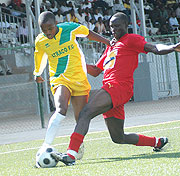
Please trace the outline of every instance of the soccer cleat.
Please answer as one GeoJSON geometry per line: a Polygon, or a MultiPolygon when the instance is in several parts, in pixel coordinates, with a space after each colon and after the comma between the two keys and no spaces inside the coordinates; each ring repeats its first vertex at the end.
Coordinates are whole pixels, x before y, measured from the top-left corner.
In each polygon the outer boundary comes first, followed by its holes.
{"type": "Polygon", "coordinates": [[[161,150],[168,142],[168,138],[167,137],[164,137],[160,138],[161,143],[160,147],[154,147],[153,151],[157,152],[161,151],[161,150]]]}
{"type": "Polygon", "coordinates": [[[1,70],[0,72],[0,76],[3,76],[4,74],[1,70]]]}
{"type": "Polygon", "coordinates": [[[84,152],[84,143],[82,143],[78,151],[77,156],[75,156],[76,160],[81,160],[83,158],[84,152]]]}
{"type": "Polygon", "coordinates": [[[57,153],[53,152],[55,153],[51,153],[51,157],[55,159],[57,162],[60,161],[64,163],[65,165],[70,166],[75,164],[75,159],[73,159],[67,154],[61,153],[55,152],[57,153]]]}
{"type": "Polygon", "coordinates": [[[9,69],[6,73],[8,75],[12,75],[12,73],[9,69]]]}

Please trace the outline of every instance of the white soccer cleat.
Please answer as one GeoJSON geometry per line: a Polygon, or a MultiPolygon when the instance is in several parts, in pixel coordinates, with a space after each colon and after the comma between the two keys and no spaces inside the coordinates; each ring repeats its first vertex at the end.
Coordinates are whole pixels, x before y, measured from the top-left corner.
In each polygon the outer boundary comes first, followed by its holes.
{"type": "Polygon", "coordinates": [[[75,158],[77,160],[81,160],[83,158],[84,152],[84,143],[82,143],[75,158]]]}

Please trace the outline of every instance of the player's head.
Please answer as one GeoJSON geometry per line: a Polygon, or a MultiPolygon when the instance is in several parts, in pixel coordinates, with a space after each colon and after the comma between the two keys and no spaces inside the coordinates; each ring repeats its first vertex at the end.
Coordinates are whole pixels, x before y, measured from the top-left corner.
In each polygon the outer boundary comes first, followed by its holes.
{"type": "Polygon", "coordinates": [[[46,12],[42,12],[39,17],[38,21],[39,25],[40,26],[42,31],[46,36],[48,39],[52,39],[56,34],[58,30],[57,25],[56,27],[56,22],[55,17],[53,13],[49,11],[44,11],[46,12]]]}
{"type": "Polygon", "coordinates": [[[110,28],[113,35],[116,39],[117,40],[119,40],[122,36],[126,34],[128,30],[128,25],[129,21],[127,15],[121,12],[119,12],[115,14],[111,17],[110,22],[110,28]]]}

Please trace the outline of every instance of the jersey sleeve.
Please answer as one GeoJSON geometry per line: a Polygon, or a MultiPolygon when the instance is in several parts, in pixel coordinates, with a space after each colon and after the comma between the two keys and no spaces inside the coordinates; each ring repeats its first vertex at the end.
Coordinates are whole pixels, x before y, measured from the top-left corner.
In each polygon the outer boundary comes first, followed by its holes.
{"type": "Polygon", "coordinates": [[[149,52],[144,51],[144,46],[147,42],[144,37],[139,35],[134,34],[132,35],[131,36],[131,37],[128,42],[128,46],[133,50],[137,51],[139,53],[146,53],[146,54],[149,52]]]}
{"type": "Polygon", "coordinates": [[[102,70],[104,70],[103,65],[104,61],[107,56],[107,52],[109,48],[109,46],[107,46],[107,47],[103,54],[98,61],[97,60],[96,66],[102,70]]]}
{"type": "Polygon", "coordinates": [[[89,29],[85,26],[78,23],[70,22],[64,22],[66,23],[61,23],[57,25],[58,27],[62,28],[63,32],[64,33],[68,34],[72,34],[73,36],[75,35],[77,37],[87,37],[85,36],[89,35],[89,29]]]}
{"type": "Polygon", "coordinates": [[[89,35],[89,30],[86,26],[82,25],[78,25],[80,26],[77,28],[75,33],[76,37],[85,37],[89,35]]]}
{"type": "Polygon", "coordinates": [[[40,76],[42,73],[47,64],[47,56],[45,52],[41,49],[38,42],[36,40],[35,45],[34,60],[35,67],[34,70],[33,74],[36,76],[40,76]]]}

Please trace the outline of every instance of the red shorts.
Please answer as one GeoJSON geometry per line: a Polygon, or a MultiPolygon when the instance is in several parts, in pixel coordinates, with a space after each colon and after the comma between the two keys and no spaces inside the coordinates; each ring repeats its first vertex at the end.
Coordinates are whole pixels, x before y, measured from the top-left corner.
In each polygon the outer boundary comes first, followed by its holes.
{"type": "Polygon", "coordinates": [[[114,107],[105,113],[103,115],[104,118],[114,117],[120,119],[124,120],[125,118],[124,108],[124,104],[128,102],[133,95],[133,91],[132,86],[127,84],[128,83],[121,83],[113,82],[111,83],[107,83],[102,86],[103,89],[107,91],[110,95],[112,100],[113,106],[114,107]]]}

